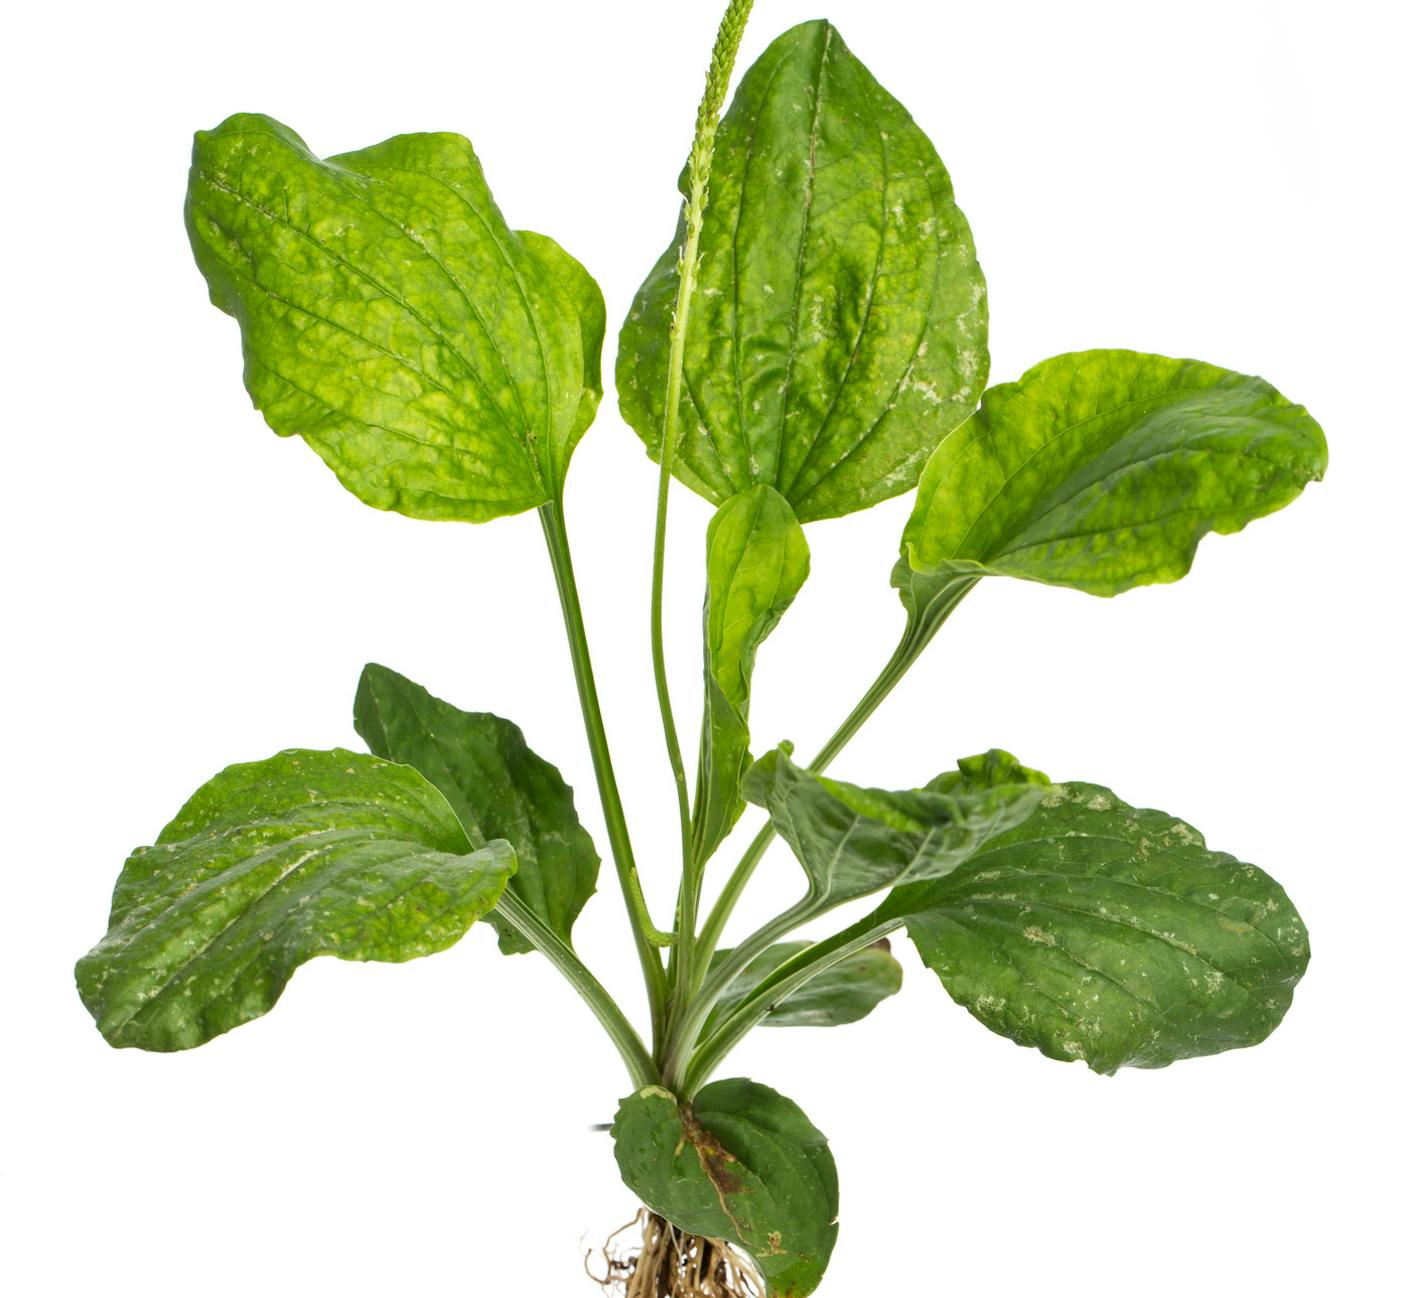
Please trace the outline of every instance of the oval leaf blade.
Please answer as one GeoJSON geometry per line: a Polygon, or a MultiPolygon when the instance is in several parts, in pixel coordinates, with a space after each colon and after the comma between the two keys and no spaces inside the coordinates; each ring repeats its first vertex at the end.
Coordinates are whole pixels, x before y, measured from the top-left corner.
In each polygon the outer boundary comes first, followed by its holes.
{"type": "MultiPolygon", "coordinates": [[[[355,729],[377,757],[413,766],[444,795],[473,843],[502,838],[510,843],[520,864],[508,887],[569,946],[574,922],[595,889],[599,863],[593,841],[578,819],[572,791],[554,766],[530,751],[518,726],[493,714],[461,711],[397,672],[377,664],[368,664],[361,674],[354,706],[355,729]]],[[[490,915],[505,953],[528,952],[533,947],[497,915],[490,915]]]]}
{"type": "Polygon", "coordinates": [[[740,784],[750,762],[748,722],[752,671],[758,646],[769,636],[809,574],[809,549],[802,530],[785,499],[765,485],[733,497],[717,511],[709,526],[707,540],[707,587],[704,620],[705,703],[694,821],[695,855],[703,863],[736,822],[744,806],[740,784]]]}
{"type": "Polygon", "coordinates": [[[261,1015],[273,1006],[297,966],[321,954],[356,960],[404,961],[448,948],[495,905],[517,862],[508,844],[497,840],[474,850],[443,795],[411,768],[339,749],[327,752],[288,750],[262,762],[230,766],[200,788],[150,847],[140,847],[129,858],[116,885],[108,934],[75,966],[80,995],[109,1043],[158,1051],[187,1050],[261,1015]]]}
{"type": "Polygon", "coordinates": [[[824,1273],[837,1236],[838,1178],[826,1139],[795,1104],[772,1089],[744,1079],[726,1079],[703,1088],[691,1104],[683,1104],[661,1087],[649,1087],[621,1101],[613,1128],[615,1154],[625,1183],[648,1207],[685,1232],[730,1241],[751,1257],[765,1278],[771,1298],[800,1298],[816,1290],[824,1273]]]}
{"type": "Polygon", "coordinates": [[[1310,958],[1305,924],[1280,886],[1260,869],[1206,848],[1199,832],[1164,812],[1134,808],[1099,786],[1071,782],[1049,794],[1027,821],[996,839],[950,877],[894,891],[876,914],[880,919],[901,916],[923,960],[937,973],[952,997],[992,1030],[1059,1060],[1084,1060],[1097,1072],[1110,1073],[1120,1067],[1151,1067],[1258,1043],[1280,1024],[1310,958]]]}
{"type": "MultiPolygon", "coordinates": [[[[931,143],[824,20],[793,27],[774,42],[747,73],[718,132],[700,252],[698,289],[689,324],[678,448],[672,469],[685,484],[717,503],[760,483],[777,488],[802,521],[847,514],[912,488],[925,456],[973,410],[988,374],[987,305],[969,226],[954,202],[951,181],[931,143]]],[[[619,337],[618,383],[621,412],[656,457],[667,384],[669,334],[682,229],[642,286],[619,337]]]]}
{"type": "Polygon", "coordinates": [[[451,134],[407,135],[323,162],[290,129],[267,117],[241,113],[196,136],[185,211],[191,246],[214,303],[241,325],[247,391],[276,433],[303,436],[352,492],[368,504],[420,518],[480,521],[538,506],[559,496],[569,460],[602,395],[598,360],[605,322],[601,295],[586,271],[551,240],[507,228],[467,139],[451,134]]]}
{"type": "Polygon", "coordinates": [[[1068,354],[1040,363],[1018,381],[987,390],[980,411],[947,438],[926,464],[902,543],[903,564],[894,581],[905,591],[915,572],[946,583],[995,573],[1111,596],[1145,583],[1174,581],[1188,572],[1199,541],[1209,532],[1230,533],[1284,506],[1325,472],[1328,451],[1317,421],[1262,380],[1199,362],[1126,351],[1101,350],[1068,354]]]}
{"type": "Polygon", "coordinates": [[[920,790],[894,791],[862,788],[802,770],[779,748],[760,759],[743,785],[748,797],[768,807],[775,830],[787,842],[808,876],[808,902],[817,913],[884,888],[948,874],[973,857],[986,842],[1025,819],[1051,786],[1043,774],[1026,768],[1002,750],[963,760],[958,770],[941,775],[920,790]]]}

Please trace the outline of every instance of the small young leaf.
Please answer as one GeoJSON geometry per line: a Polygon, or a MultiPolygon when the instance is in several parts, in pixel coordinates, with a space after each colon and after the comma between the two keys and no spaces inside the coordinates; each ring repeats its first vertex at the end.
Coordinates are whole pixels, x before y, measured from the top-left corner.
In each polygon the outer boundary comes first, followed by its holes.
{"type": "Polygon", "coordinates": [[[1208,851],[1198,831],[1162,811],[1134,809],[1100,786],[1072,782],[1048,794],[1027,821],[997,837],[947,878],[895,889],[875,914],[880,920],[902,917],[922,958],[939,975],[950,995],[993,1030],[1058,1060],[1084,1060],[1097,1072],[1110,1073],[1121,1066],[1152,1067],[1261,1042],[1281,1022],[1310,957],[1305,926],[1284,891],[1262,871],[1223,853],[1208,851]]]}
{"type": "Polygon", "coordinates": [[[1317,422],[1262,380],[1197,362],[1125,351],[1101,350],[1061,355],[1033,367],[1020,381],[989,389],[977,414],[944,440],[924,468],[894,581],[905,597],[924,601],[933,587],[995,573],[1111,596],[1145,583],[1174,581],[1187,573],[1199,542],[1208,532],[1229,533],[1284,506],[1324,473],[1328,451],[1317,422]]]}
{"type": "Polygon", "coordinates": [[[685,1232],[729,1241],[751,1256],[767,1282],[770,1298],[802,1298],[816,1290],[824,1273],[837,1236],[838,1176],[825,1137],[793,1102],[771,1089],[745,1079],[727,1079],[702,1088],[692,1103],[682,1104],[660,1087],[648,1087],[621,1101],[613,1128],[615,1155],[625,1183],[647,1206],[685,1232]]]}
{"type": "Polygon", "coordinates": [[[108,933],[75,967],[80,995],[110,1044],[159,1051],[187,1050],[265,1013],[273,1006],[297,966],[321,954],[356,960],[404,961],[448,948],[495,905],[517,863],[508,842],[494,841],[474,849],[440,791],[410,768],[339,749],[326,752],[288,750],[262,762],[230,766],[200,788],[151,846],[134,850],[116,885],[108,933]]]}
{"type": "MultiPolygon", "coordinates": [[[[761,1021],[764,1026],[833,1026],[854,1022],[864,1018],[883,1000],[901,990],[902,970],[886,939],[858,951],[798,987],[772,1007],[761,1021]]],[[[813,945],[806,940],[775,944],[752,960],[743,971],[722,990],[716,1010],[702,1030],[705,1038],[719,1025],[721,1019],[783,963],[813,945]]],[[[714,955],[712,969],[731,953],[723,949],[714,955]]]]}
{"type": "Polygon", "coordinates": [[[507,228],[467,139],[451,134],[406,135],[322,162],[292,130],[267,117],[242,113],[196,136],[185,211],[193,252],[215,303],[241,325],[247,390],[274,432],[304,437],[352,492],[368,504],[420,518],[479,521],[532,508],[559,496],[573,449],[592,419],[601,393],[599,360],[605,312],[598,288],[580,265],[548,238],[507,228]]]}
{"type": "MultiPolygon", "coordinates": [[[[844,515],[910,489],[929,451],[973,410],[987,376],[987,304],[968,224],[954,202],[950,179],[929,140],[824,21],[814,21],[780,35],[747,73],[717,134],[685,360],[681,439],[672,468],[682,482],[719,503],[760,483],[777,488],[802,521],[844,515]]],[[[619,409],[655,457],[660,446],[669,361],[669,330],[684,232],[682,227],[640,290],[620,335],[618,366],[619,409]]]]}
{"type": "MultiPolygon", "coordinates": [[[[571,790],[555,767],[530,751],[518,726],[493,714],[465,712],[437,698],[401,674],[373,662],[363,669],[354,703],[354,727],[376,756],[413,766],[445,796],[473,843],[502,838],[512,845],[520,865],[508,887],[569,946],[573,923],[595,889],[599,863],[593,841],[578,819],[571,790]]],[[[490,915],[505,953],[528,952],[533,947],[496,915],[490,915]]]]}
{"type": "Polygon", "coordinates": [[[781,748],[762,757],[743,786],[748,798],[766,804],[776,831],[787,841],[806,873],[810,887],[806,905],[818,914],[842,903],[895,885],[936,878],[957,869],[989,840],[1024,820],[1051,786],[1046,776],[1019,765],[1010,755],[998,752],[960,762],[960,771],[939,776],[925,788],[895,792],[862,788],[813,774],[796,766],[781,748]]]}
{"type": "Polygon", "coordinates": [[[752,674],[757,648],[769,635],[809,574],[809,550],[802,530],[787,502],[770,487],[760,486],[733,497],[719,509],[709,525],[707,544],[707,589],[704,622],[705,705],[694,821],[695,856],[703,863],[736,822],[742,810],[741,781],[750,762],[748,720],[752,674]]]}

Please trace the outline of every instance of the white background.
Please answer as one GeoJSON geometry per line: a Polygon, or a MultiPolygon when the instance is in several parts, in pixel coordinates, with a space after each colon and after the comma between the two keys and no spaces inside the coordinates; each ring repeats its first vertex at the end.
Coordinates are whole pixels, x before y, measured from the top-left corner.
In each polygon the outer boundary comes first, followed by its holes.
{"type": "MultiPolygon", "coordinates": [[[[384,661],[461,705],[508,714],[575,785],[590,824],[597,804],[535,516],[475,527],[416,523],[361,507],[302,444],[270,435],[242,393],[236,325],[208,306],[179,221],[190,133],[240,109],[280,116],[326,154],[420,128],[468,133],[510,222],[556,236],[603,285],[613,327],[673,227],[679,170],[719,5],[661,0],[237,5],[34,5],[11,17],[5,76],[5,606],[5,1019],[0,1276],[14,1295],[582,1295],[581,1250],[632,1213],[605,1137],[588,1133],[627,1088],[616,1057],[558,977],[535,957],[501,959],[484,925],[449,954],[399,967],[318,961],[299,971],[275,1013],[194,1053],[164,1057],[106,1048],[72,991],[71,964],[103,932],[108,891],[129,847],[150,840],[192,789],[224,765],[292,746],[350,745],[349,700],[361,664],[384,661]]],[[[793,1096],[830,1136],[843,1180],[841,1237],[824,1295],[1403,1294],[1417,1250],[1420,887],[1417,592],[1420,455],[1417,11],[1407,3],[764,3],[753,14],[742,67],[785,26],[823,13],[938,143],[976,236],[992,302],[995,381],[1065,349],[1126,345],[1260,372],[1322,420],[1333,448],[1328,480],[1239,537],[1207,539],[1189,579],[1107,601],[1017,582],[982,585],[837,767],[848,777],[892,786],[920,781],[961,755],[999,744],[1061,778],[1090,778],[1178,815],[1284,881],[1311,926],[1315,959],[1283,1028],[1261,1048],[1105,1080],[994,1038],[951,1002],[905,944],[906,990],[853,1028],[755,1033],[732,1066],[793,1096]]],[[[569,480],[570,526],[626,801],[656,906],[671,908],[673,816],[649,681],[645,606],[655,475],[609,394],[569,480]]],[[[818,746],[895,643],[901,614],[886,581],[909,499],[811,529],[814,575],[759,664],[755,740],[818,746]]],[[[703,502],[675,489],[669,618],[685,740],[695,737],[703,502]]],[[[640,988],[610,867],[578,931],[585,957],[634,1008],[640,988]]],[[[748,896],[742,922],[796,892],[795,863],[773,854],[748,896]]]]}

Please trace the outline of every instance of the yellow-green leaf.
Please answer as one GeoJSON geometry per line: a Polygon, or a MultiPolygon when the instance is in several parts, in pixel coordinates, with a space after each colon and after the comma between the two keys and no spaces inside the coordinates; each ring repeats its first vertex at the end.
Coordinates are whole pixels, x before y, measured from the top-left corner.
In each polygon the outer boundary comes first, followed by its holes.
{"type": "Polygon", "coordinates": [[[368,504],[421,518],[479,521],[528,509],[559,497],[573,448],[591,421],[601,393],[599,359],[605,313],[598,288],[580,265],[546,236],[510,230],[495,204],[468,139],[452,134],[401,135],[361,151],[321,160],[288,128],[264,115],[240,114],[196,136],[185,211],[190,241],[214,303],[240,322],[247,389],[274,432],[304,437],[350,490],[368,504]]]}
{"type": "Polygon", "coordinates": [[[1288,504],[1327,468],[1326,442],[1317,421],[1262,380],[1199,362],[1126,351],[1101,350],[1060,355],[1033,367],[1018,381],[987,390],[980,411],[948,437],[925,465],[894,580],[912,611],[928,603],[934,590],[995,573],[1111,596],[1145,583],[1174,581],[1187,573],[1200,540],[1209,532],[1229,533],[1288,504]]]}

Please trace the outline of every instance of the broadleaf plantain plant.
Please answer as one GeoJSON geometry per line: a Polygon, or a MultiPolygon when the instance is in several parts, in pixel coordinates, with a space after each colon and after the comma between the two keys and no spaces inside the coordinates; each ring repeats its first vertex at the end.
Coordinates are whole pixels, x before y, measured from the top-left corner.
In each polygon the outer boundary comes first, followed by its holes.
{"type": "Polygon", "coordinates": [[[1309,958],[1304,924],[1279,886],[1259,869],[1213,850],[1181,819],[1127,805],[1101,786],[1051,781],[996,749],[901,792],[857,787],[822,774],[970,590],[989,575],[1024,578],[1106,596],[1184,575],[1199,541],[1280,509],[1326,469],[1326,445],[1316,421],[1262,380],[1201,363],[1113,349],[1060,355],[987,392],[986,292],[967,223],[931,143],[824,20],[793,27],[769,46],[719,117],[751,0],[732,0],[718,33],[672,241],[639,292],[620,335],[617,374],[621,412],[659,464],[652,597],[653,671],[679,803],[682,882],[670,930],[657,928],[644,899],[599,708],[561,504],[568,462],[600,403],[604,304],[589,274],[547,236],[508,229],[464,137],[413,134],[323,161],[272,118],[241,114],[196,137],[185,215],[190,241],[214,303],[240,323],[248,392],[278,435],[299,434],[365,503],[420,518],[472,522],[537,509],[557,583],[614,866],[647,985],[651,1032],[646,1039],[573,951],[573,928],[600,865],[565,782],[506,719],[458,710],[389,668],[369,665],[358,682],[354,722],[372,754],[290,750],[218,773],[122,868],[106,936],[76,967],[80,995],[113,1046],[185,1050],[269,1011],[297,966],[316,955],[397,962],[443,949],[484,918],[506,952],[540,951],[565,975],[606,1029],[634,1086],[611,1127],[620,1171],[643,1205],[641,1251],[614,1264],[612,1279],[634,1295],[809,1293],[820,1283],[837,1235],[837,1173],[823,1135],[792,1101],[753,1081],[709,1079],[755,1025],[835,1025],[861,1018],[901,984],[886,938],[901,927],[952,997],[995,1032],[1105,1074],[1255,1044],[1278,1026],[1309,958]],[[908,616],[902,640],[861,702],[805,767],[782,745],[753,762],[748,727],[753,660],[810,571],[804,523],[852,513],[914,488],[915,499],[892,576],[908,616]],[[664,666],[661,603],[670,476],[718,505],[707,536],[703,727],[689,793],[664,666]],[[728,950],[720,940],[746,883],[775,834],[787,842],[808,880],[804,898],[728,950]],[[749,802],[770,816],[709,908],[702,905],[704,869],[749,802]],[[857,900],[865,913],[835,935],[812,943],[793,935],[829,910],[857,900]]]}

